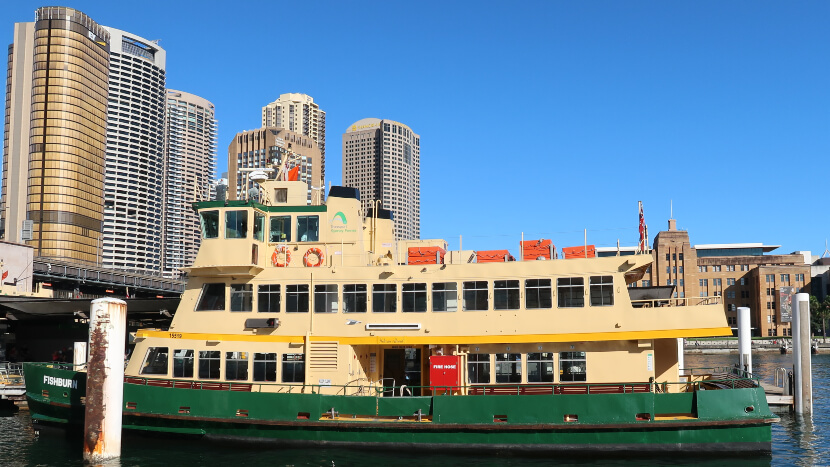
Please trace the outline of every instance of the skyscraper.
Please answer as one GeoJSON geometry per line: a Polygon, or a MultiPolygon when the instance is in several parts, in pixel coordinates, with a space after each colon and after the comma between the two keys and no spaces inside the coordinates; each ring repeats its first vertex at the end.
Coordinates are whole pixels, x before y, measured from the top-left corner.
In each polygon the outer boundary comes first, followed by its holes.
{"type": "Polygon", "coordinates": [[[295,133],[311,137],[318,145],[320,152],[319,163],[321,176],[325,179],[325,123],[326,113],[314,102],[312,97],[302,93],[288,93],[280,95],[279,99],[267,105],[262,108],[262,127],[275,127],[284,128],[295,133]]]}
{"type": "Polygon", "coordinates": [[[103,218],[103,200],[110,33],[82,12],[67,7],[44,7],[36,10],[34,23],[16,23],[13,43],[9,47],[6,96],[1,228],[7,241],[24,242],[33,246],[35,255],[95,264],[99,258],[99,244],[103,218]]]}
{"type": "Polygon", "coordinates": [[[190,266],[194,260],[201,241],[199,218],[190,206],[193,201],[209,200],[216,169],[217,129],[214,105],[202,97],[176,90],[167,90],[167,101],[166,132],[167,138],[166,157],[163,165],[166,169],[164,185],[163,274],[168,277],[180,276],[179,268],[190,266]]]}
{"type": "Polygon", "coordinates": [[[343,136],[343,185],[359,189],[364,210],[372,209],[379,199],[382,208],[393,211],[396,239],[418,239],[420,235],[420,137],[407,126],[399,122],[374,118],[367,118],[356,122],[347,129],[343,136]]]}
{"type": "MultiPolygon", "coordinates": [[[[308,200],[311,201],[314,195],[312,187],[323,188],[323,182],[319,160],[321,159],[320,152],[314,140],[307,136],[301,135],[283,128],[269,127],[237,133],[228,149],[228,199],[247,199],[247,191],[255,186],[254,182],[249,180],[246,172],[239,169],[260,168],[269,168],[273,164],[279,164],[284,160],[285,154],[289,151],[300,157],[296,162],[299,167],[299,180],[308,183],[308,200]]],[[[286,168],[293,168],[295,164],[289,164],[286,168]]]]}
{"type": "Polygon", "coordinates": [[[166,52],[157,43],[127,32],[107,27],[110,37],[109,107],[107,113],[107,139],[104,198],[104,222],[102,240],[102,266],[157,273],[161,270],[162,219],[164,163],[165,75],[166,52]]]}

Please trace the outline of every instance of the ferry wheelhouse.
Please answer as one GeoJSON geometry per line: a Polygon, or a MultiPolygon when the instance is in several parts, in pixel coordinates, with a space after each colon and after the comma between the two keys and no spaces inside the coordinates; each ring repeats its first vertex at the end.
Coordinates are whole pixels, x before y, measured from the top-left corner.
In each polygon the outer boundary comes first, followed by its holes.
{"type": "MultiPolygon", "coordinates": [[[[770,451],[772,415],[757,379],[736,369],[681,370],[678,363],[678,339],[730,335],[723,306],[717,298],[630,299],[628,284],[640,279],[651,263],[651,255],[558,259],[550,242],[523,242],[518,262],[499,252],[448,251],[441,240],[394,241],[392,214],[380,208],[363,214],[356,189],[332,186],[325,204],[309,204],[306,183],[266,180],[258,200],[196,203],[202,226],[202,243],[179,307],[169,328],[138,330],[124,383],[124,429],[264,441],[283,444],[375,447],[566,451],[770,451]]],[[[26,371],[29,403],[35,422],[73,425],[81,421],[85,381],[82,371],[30,363],[26,371]]]]}

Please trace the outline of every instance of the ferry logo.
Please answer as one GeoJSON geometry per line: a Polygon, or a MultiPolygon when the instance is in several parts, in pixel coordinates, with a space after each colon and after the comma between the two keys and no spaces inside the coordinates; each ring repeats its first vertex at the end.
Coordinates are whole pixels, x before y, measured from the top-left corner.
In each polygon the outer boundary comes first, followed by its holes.
{"type": "Polygon", "coordinates": [[[77,381],[67,378],[61,378],[45,375],[44,374],[43,383],[45,384],[58,387],[74,389],[77,389],[77,381]]]}
{"type": "Polygon", "coordinates": [[[345,215],[341,210],[334,215],[332,222],[333,224],[335,220],[340,219],[340,221],[343,225],[347,225],[347,220],[345,215]]]}

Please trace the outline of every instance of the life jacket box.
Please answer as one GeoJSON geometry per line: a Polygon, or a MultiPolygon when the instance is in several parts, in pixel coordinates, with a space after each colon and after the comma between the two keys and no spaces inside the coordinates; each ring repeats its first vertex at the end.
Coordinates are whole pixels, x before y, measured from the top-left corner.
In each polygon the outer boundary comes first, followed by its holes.
{"type": "Polygon", "coordinates": [[[592,258],[596,257],[596,252],[595,245],[587,245],[587,256],[586,253],[586,246],[568,247],[564,247],[563,250],[564,257],[565,259],[592,258]]]}
{"type": "Polygon", "coordinates": [[[434,396],[435,395],[451,394],[460,390],[460,356],[454,355],[450,356],[438,355],[432,355],[430,358],[430,385],[434,396]]]}
{"type": "Polygon", "coordinates": [[[408,253],[407,264],[414,265],[437,264],[443,264],[446,252],[447,251],[440,247],[433,246],[431,247],[412,247],[408,248],[408,253]]]}
{"type": "Polygon", "coordinates": [[[476,262],[479,263],[500,262],[511,261],[515,261],[515,258],[510,254],[508,250],[490,250],[486,251],[476,251],[476,262]]]}
{"type": "Polygon", "coordinates": [[[552,253],[555,249],[555,247],[550,239],[542,239],[538,240],[521,241],[521,243],[523,254],[523,261],[533,261],[539,259],[540,257],[548,260],[552,259],[552,253]]]}

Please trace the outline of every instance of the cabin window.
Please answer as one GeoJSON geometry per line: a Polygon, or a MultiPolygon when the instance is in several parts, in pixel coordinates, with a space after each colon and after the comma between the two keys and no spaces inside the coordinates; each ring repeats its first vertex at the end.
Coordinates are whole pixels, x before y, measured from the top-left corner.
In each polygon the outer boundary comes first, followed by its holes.
{"type": "Polygon", "coordinates": [[[520,303],[519,280],[496,280],[494,283],[494,309],[499,310],[514,310],[520,308],[520,303]]]}
{"type": "Polygon", "coordinates": [[[304,382],[304,354],[284,354],[282,360],[282,382],[295,383],[300,383],[304,382]]]}
{"type": "Polygon", "coordinates": [[[246,238],[247,236],[248,210],[239,210],[237,211],[225,211],[225,239],[246,238]]]}
{"type": "Polygon", "coordinates": [[[264,241],[265,218],[264,214],[254,211],[254,226],[253,233],[254,239],[260,241],[264,241]]]}
{"type": "Polygon", "coordinates": [[[584,307],[584,279],[580,277],[575,277],[573,278],[558,278],[557,281],[558,307],[584,307]]]}
{"type": "Polygon", "coordinates": [[[275,199],[275,203],[284,204],[286,204],[288,199],[288,189],[286,188],[276,188],[274,189],[275,199]]]}
{"type": "Polygon", "coordinates": [[[219,213],[218,209],[213,211],[201,211],[200,214],[202,237],[206,239],[217,238],[219,230],[219,213]]]}
{"type": "Polygon", "coordinates": [[[349,313],[363,313],[367,311],[367,284],[345,284],[343,287],[343,292],[344,312],[349,313]]]}
{"type": "Polygon", "coordinates": [[[315,215],[313,216],[297,216],[297,234],[300,242],[314,242],[319,241],[319,216],[315,215]]]}
{"type": "Polygon", "coordinates": [[[280,284],[265,284],[263,285],[259,285],[257,289],[258,312],[280,312],[280,284]]]}
{"type": "Polygon", "coordinates": [[[209,283],[203,285],[200,297],[195,311],[200,311],[225,310],[225,289],[226,287],[224,283],[209,283]]]}
{"type": "Polygon", "coordinates": [[[315,312],[320,313],[334,313],[338,312],[338,292],[336,284],[326,284],[322,285],[314,285],[314,304],[315,312]]]}
{"type": "Polygon", "coordinates": [[[522,378],[521,371],[521,354],[515,353],[500,353],[496,355],[496,383],[521,383],[522,378]]]}
{"type": "Polygon", "coordinates": [[[540,353],[527,353],[527,383],[538,383],[553,382],[554,380],[553,359],[554,361],[553,353],[547,352],[540,353]]]}
{"type": "Polygon", "coordinates": [[[486,384],[490,383],[490,354],[469,354],[467,359],[468,361],[468,382],[472,384],[486,384]]]}
{"type": "Polygon", "coordinates": [[[525,281],[526,308],[529,309],[552,308],[551,279],[529,279],[525,281]]]}
{"type": "Polygon", "coordinates": [[[457,311],[457,284],[452,282],[448,283],[433,283],[432,288],[432,311],[437,312],[452,312],[457,311]]]}
{"type": "Polygon", "coordinates": [[[463,310],[489,310],[488,295],[488,281],[467,281],[463,283],[463,310]]]}
{"type": "Polygon", "coordinates": [[[166,375],[168,372],[168,347],[150,347],[147,352],[140,373],[147,375],[166,375]]]}
{"type": "Polygon", "coordinates": [[[248,352],[226,352],[226,362],[225,366],[226,372],[226,380],[239,380],[248,381],[248,352]]]}
{"type": "Polygon", "coordinates": [[[586,352],[560,352],[559,356],[560,366],[560,382],[582,382],[586,381],[586,352]]]}
{"type": "Polygon", "coordinates": [[[254,353],[253,380],[257,381],[276,382],[277,358],[277,353],[254,353]]]}
{"type": "Polygon", "coordinates": [[[188,378],[193,378],[194,360],[194,351],[189,349],[174,349],[173,368],[173,377],[188,378]]]}
{"type": "Polygon", "coordinates": [[[199,368],[198,375],[199,379],[220,379],[220,357],[221,359],[220,351],[199,351],[199,368]]]}
{"type": "Polygon", "coordinates": [[[591,306],[612,306],[614,303],[613,276],[591,276],[589,280],[590,282],[590,290],[591,306]]]}
{"type": "Polygon", "coordinates": [[[250,312],[253,308],[252,302],[253,302],[253,284],[231,284],[230,305],[230,312],[250,312]]]}
{"type": "Polygon", "coordinates": [[[396,312],[396,284],[373,284],[373,312],[377,312],[392,313],[396,312]]]}
{"type": "Polygon", "coordinates": [[[299,312],[304,313],[309,311],[309,286],[306,284],[300,284],[296,285],[286,285],[286,312],[299,312]]]}
{"type": "Polygon", "coordinates": [[[291,216],[272,216],[270,219],[269,242],[291,242],[291,216]]]}
{"type": "Polygon", "coordinates": [[[411,284],[407,283],[402,285],[402,312],[426,312],[427,308],[427,283],[419,283],[411,284]]]}

